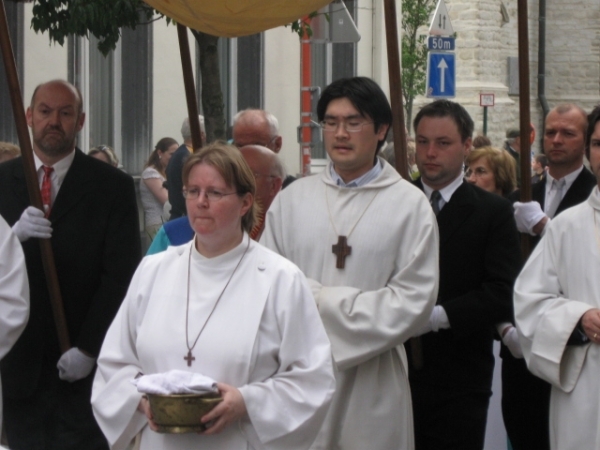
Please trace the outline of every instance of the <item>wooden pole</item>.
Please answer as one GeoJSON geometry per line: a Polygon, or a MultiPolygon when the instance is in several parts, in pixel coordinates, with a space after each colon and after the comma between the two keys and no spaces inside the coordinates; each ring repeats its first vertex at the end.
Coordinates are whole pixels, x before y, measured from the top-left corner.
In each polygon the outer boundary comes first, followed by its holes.
{"type": "Polygon", "coordinates": [[[409,176],[406,143],[406,134],[404,113],[403,106],[399,47],[395,0],[384,0],[384,2],[388,64],[391,104],[393,118],[392,127],[394,139],[394,148],[396,163],[396,168],[403,178],[410,180],[409,176]]]}
{"type": "Polygon", "coordinates": [[[198,108],[190,53],[190,49],[187,31],[185,26],[178,24],[177,27],[183,75],[190,128],[192,136],[192,144],[194,152],[201,148],[203,144],[202,141],[200,124],[198,116],[198,108]]]}
{"type": "MultiPolygon", "coordinates": [[[[404,179],[409,180],[406,140],[406,132],[403,106],[400,64],[400,57],[398,37],[398,31],[395,0],[384,0],[388,64],[391,104],[393,119],[392,126],[394,138],[394,148],[396,169],[404,179]]],[[[410,338],[411,356],[415,369],[421,369],[423,365],[423,361],[422,346],[420,337],[410,338]]]]}
{"type": "MultiPolygon", "coordinates": [[[[35,167],[32,147],[25,115],[17,71],[9,33],[4,0],[0,0],[0,44],[17,131],[21,150],[26,182],[31,204],[42,211],[43,207],[38,178],[35,167]]],[[[54,262],[53,252],[50,239],[39,239],[42,260],[58,337],[60,349],[64,353],[71,347],[59,283],[54,262]]]]}
{"type": "MultiPolygon", "coordinates": [[[[529,49],[528,28],[528,9],[527,0],[518,0],[518,35],[519,75],[520,136],[520,170],[521,175],[520,198],[520,202],[527,202],[531,201],[531,185],[530,136],[531,132],[530,109],[529,49]]],[[[522,234],[522,240],[521,245],[523,258],[527,258],[531,252],[530,237],[526,234],[522,234]]]]}

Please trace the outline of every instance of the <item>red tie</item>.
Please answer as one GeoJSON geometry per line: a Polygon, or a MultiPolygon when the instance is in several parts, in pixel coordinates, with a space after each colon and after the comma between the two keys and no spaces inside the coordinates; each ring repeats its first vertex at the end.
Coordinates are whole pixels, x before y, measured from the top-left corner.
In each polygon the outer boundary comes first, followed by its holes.
{"type": "Polygon", "coordinates": [[[44,208],[46,218],[49,216],[51,208],[51,190],[52,186],[51,179],[51,175],[54,169],[51,167],[46,166],[42,166],[44,173],[44,175],[41,187],[41,193],[42,201],[44,208]]]}

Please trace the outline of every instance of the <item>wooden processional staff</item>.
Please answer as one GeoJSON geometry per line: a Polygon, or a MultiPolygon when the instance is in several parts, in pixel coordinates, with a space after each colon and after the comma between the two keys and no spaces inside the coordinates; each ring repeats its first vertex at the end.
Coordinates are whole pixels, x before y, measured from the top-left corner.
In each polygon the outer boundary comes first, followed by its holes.
{"type": "MultiPolygon", "coordinates": [[[[0,0],[0,43],[13,112],[21,150],[26,182],[31,205],[43,211],[41,194],[33,156],[33,152],[25,115],[17,71],[9,33],[4,0],[0,0]]],[[[60,348],[63,353],[71,347],[68,332],[62,299],[55,266],[53,252],[50,239],[39,239],[41,253],[54,319],[56,325],[60,348]]]]}

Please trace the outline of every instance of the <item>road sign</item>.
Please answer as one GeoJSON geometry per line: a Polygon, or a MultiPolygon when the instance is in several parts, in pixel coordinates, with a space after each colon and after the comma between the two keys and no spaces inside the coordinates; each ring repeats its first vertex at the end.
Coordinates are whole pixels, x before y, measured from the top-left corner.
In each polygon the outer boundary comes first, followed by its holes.
{"type": "Polygon", "coordinates": [[[427,89],[426,96],[436,98],[450,98],[455,97],[456,92],[455,59],[455,53],[428,52],[427,79],[427,89]]]}
{"type": "Polygon", "coordinates": [[[444,0],[439,0],[429,30],[429,35],[445,36],[449,36],[454,34],[453,28],[451,24],[447,9],[444,0]]]}
{"type": "Polygon", "coordinates": [[[447,51],[453,51],[455,48],[455,37],[431,36],[428,39],[428,50],[447,51]]]}
{"type": "Polygon", "coordinates": [[[495,94],[491,93],[487,94],[488,93],[484,94],[480,94],[480,106],[485,107],[493,107],[495,104],[495,94]]]}

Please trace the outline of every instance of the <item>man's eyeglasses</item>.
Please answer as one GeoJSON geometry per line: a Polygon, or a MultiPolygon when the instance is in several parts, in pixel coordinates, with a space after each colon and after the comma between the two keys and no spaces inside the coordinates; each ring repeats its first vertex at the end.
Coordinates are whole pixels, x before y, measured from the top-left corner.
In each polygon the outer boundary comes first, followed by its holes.
{"type": "Polygon", "coordinates": [[[363,126],[374,123],[364,121],[352,120],[339,122],[334,120],[324,120],[319,123],[324,132],[336,132],[340,124],[341,124],[346,132],[359,132],[363,130],[363,126]]]}
{"type": "Polygon", "coordinates": [[[204,191],[205,196],[209,202],[216,202],[220,201],[223,197],[237,194],[237,192],[225,193],[212,189],[210,189],[203,191],[200,189],[196,188],[189,189],[183,189],[183,196],[188,200],[193,200],[198,198],[204,191]]]}
{"type": "Polygon", "coordinates": [[[470,169],[467,170],[464,177],[469,178],[474,174],[476,178],[477,177],[483,176],[489,173],[487,170],[481,167],[477,167],[474,171],[470,169]]]}

